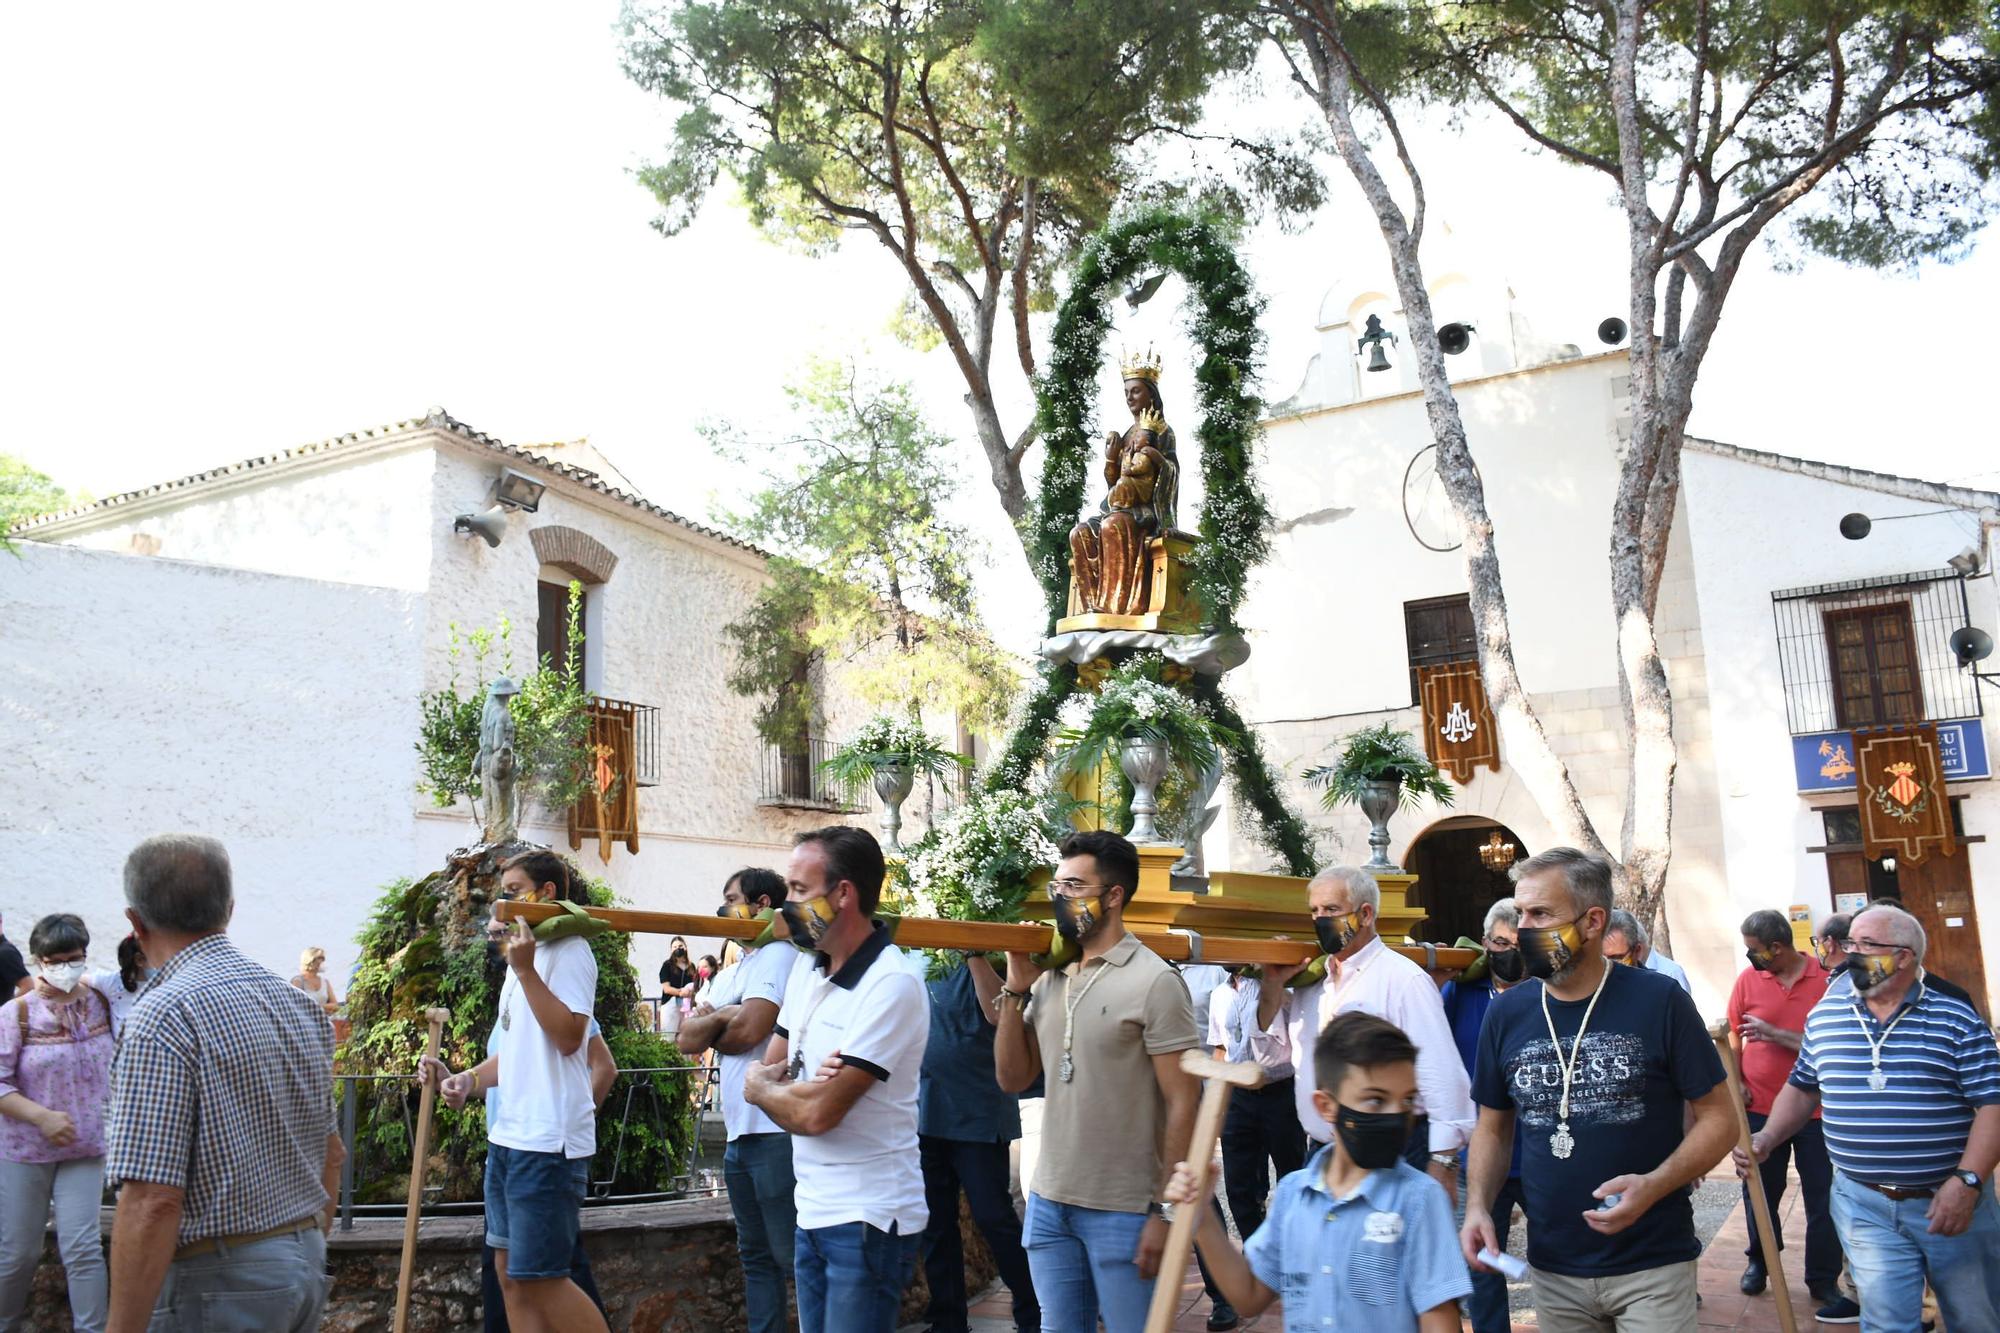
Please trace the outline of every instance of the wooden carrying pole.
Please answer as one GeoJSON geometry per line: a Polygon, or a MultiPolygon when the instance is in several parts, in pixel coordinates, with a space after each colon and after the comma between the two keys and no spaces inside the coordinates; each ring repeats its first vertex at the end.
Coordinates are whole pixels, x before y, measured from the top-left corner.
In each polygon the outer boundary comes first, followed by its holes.
{"type": "MultiPolygon", "coordinates": [[[[415,1131],[409,1190],[392,1333],[405,1333],[407,1325],[429,1133],[437,1083],[427,1072],[421,1087],[419,1111],[415,1131]]],[[[427,1060],[437,1059],[440,1048],[442,1027],[449,1018],[449,1011],[443,1008],[432,1008],[427,1011],[428,1033],[425,1056],[427,1060]]]]}
{"type": "MultiPolygon", "coordinates": [[[[1176,932],[1140,929],[1133,932],[1141,944],[1167,961],[1254,965],[1304,963],[1321,952],[1311,939],[1238,938],[1218,935],[1194,937],[1176,932]]],[[[974,922],[908,917],[899,921],[895,942],[906,947],[948,950],[1040,953],[1049,948],[1050,930],[1046,925],[974,922]]],[[[701,915],[590,907],[586,912],[622,932],[754,940],[767,928],[762,922],[701,915]]],[[[555,904],[502,901],[494,907],[497,920],[523,919],[535,924],[562,911],[555,904]]],[[[1434,965],[1442,969],[1464,969],[1479,956],[1475,949],[1437,947],[1434,965]]],[[[1391,945],[1395,951],[1422,964],[1430,961],[1425,948],[1391,945]]]]}
{"type": "Polygon", "coordinates": [[[1205,1193],[1229,1098],[1234,1088],[1257,1088],[1265,1081],[1265,1070],[1254,1062],[1228,1063],[1192,1050],[1182,1053],[1181,1068],[1205,1082],[1187,1153],[1187,1162],[1194,1175],[1195,1203],[1177,1208],[1164,1246],[1144,1333],[1169,1333],[1177,1313],[1184,1275],[1193,1250],[1195,1235],[1203,1209],[1213,1207],[1205,1193]]]}
{"type": "Polygon", "coordinates": [[[1775,1294],[1781,1327],[1785,1333],[1797,1333],[1790,1297],[1789,1285],[1782,1268],[1778,1239],[1760,1171],[1751,1147],[1752,1133],[1749,1125],[1737,1053],[1726,1024],[1718,1024],[1710,1030],[1724,1066],[1737,1127],[1739,1148],[1751,1159],[1752,1165],[1745,1178],[1753,1218],[1770,1284],[1775,1294]]]}

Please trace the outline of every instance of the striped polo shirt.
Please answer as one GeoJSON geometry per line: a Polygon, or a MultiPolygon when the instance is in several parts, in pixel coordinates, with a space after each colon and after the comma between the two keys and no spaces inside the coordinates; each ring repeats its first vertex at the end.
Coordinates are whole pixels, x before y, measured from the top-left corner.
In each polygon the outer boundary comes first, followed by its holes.
{"type": "Polygon", "coordinates": [[[1789,1081],[1821,1095],[1822,1122],[1829,1155],[1837,1169],[1859,1181],[1904,1188],[1935,1187],[1954,1170],[1962,1156],[1976,1108],[2000,1102],[2000,1053],[1994,1035],[1972,1007],[1918,983],[1888,1024],[1879,1023],[1851,991],[1829,993],[1808,1015],[1799,1057],[1789,1081]],[[1871,1088],[1871,1042],[1879,1042],[1883,1088],[1871,1088]]]}

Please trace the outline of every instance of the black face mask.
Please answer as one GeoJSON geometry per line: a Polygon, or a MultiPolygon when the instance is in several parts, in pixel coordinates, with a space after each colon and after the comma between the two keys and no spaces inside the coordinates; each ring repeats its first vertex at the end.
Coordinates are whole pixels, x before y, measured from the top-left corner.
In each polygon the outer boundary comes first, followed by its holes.
{"type": "Polygon", "coordinates": [[[1359,932],[1358,913],[1350,913],[1343,916],[1320,916],[1312,918],[1317,941],[1324,953],[1330,956],[1338,955],[1353,939],[1359,932]]]}
{"type": "Polygon", "coordinates": [[[1488,969],[1493,978],[1504,984],[1511,985],[1520,981],[1525,976],[1525,962],[1519,948],[1500,950],[1489,950],[1487,954],[1488,969]]]}
{"type": "Polygon", "coordinates": [[[1401,1159],[1411,1133],[1411,1116],[1401,1113],[1368,1113],[1356,1111],[1344,1105],[1337,1105],[1333,1126],[1342,1148],[1355,1165],[1365,1170],[1378,1170],[1392,1167],[1401,1159]]]}
{"type": "Polygon", "coordinates": [[[1772,969],[1772,961],[1768,957],[1764,957],[1752,952],[1746,951],[1746,958],[1751,968],[1762,973],[1769,973],[1772,969]]]}
{"type": "Polygon", "coordinates": [[[1559,926],[1539,928],[1521,928],[1518,932],[1519,947],[1526,975],[1546,980],[1566,970],[1582,947],[1582,939],[1574,921],[1559,926]]]}
{"type": "Polygon", "coordinates": [[[1102,896],[1075,898],[1052,896],[1056,930],[1070,942],[1080,943],[1095,931],[1102,920],[1102,896]]]}

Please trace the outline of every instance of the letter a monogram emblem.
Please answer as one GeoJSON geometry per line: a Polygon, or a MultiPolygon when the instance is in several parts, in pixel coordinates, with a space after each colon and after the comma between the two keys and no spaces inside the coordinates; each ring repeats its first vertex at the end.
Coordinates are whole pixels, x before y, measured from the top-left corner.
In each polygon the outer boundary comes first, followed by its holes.
{"type": "Polygon", "coordinates": [[[1448,741],[1454,744],[1462,744],[1471,738],[1477,727],[1464,703],[1460,701],[1454,701],[1439,733],[1448,741]]]}

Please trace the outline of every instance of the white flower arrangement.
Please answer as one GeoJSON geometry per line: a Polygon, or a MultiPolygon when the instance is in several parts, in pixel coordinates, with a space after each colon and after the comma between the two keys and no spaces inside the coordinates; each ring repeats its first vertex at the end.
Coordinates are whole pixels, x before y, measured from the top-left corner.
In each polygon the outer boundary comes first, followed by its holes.
{"type": "Polygon", "coordinates": [[[1068,827],[1051,792],[1012,790],[984,793],[948,814],[933,831],[909,849],[901,882],[915,912],[945,919],[1011,921],[1017,919],[1035,873],[1055,864],[1058,838],[1068,827]]]}

